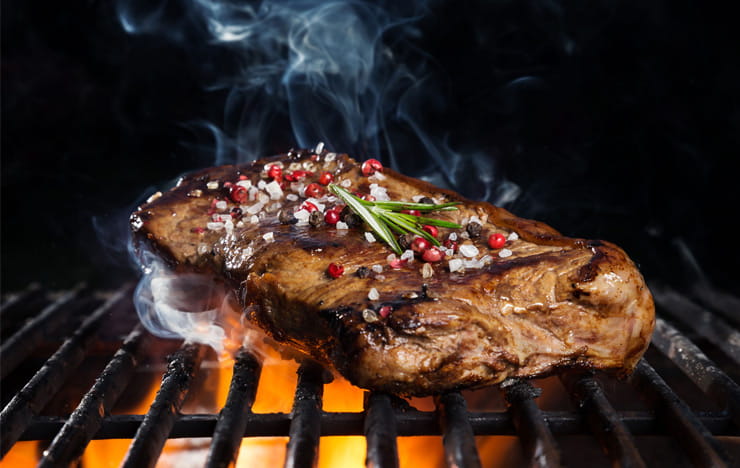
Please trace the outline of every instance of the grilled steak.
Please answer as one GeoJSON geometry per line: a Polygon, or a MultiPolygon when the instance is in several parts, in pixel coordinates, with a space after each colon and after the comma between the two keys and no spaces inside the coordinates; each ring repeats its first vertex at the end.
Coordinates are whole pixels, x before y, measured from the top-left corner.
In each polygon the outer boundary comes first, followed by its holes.
{"type": "Polygon", "coordinates": [[[609,242],[567,238],[541,222],[518,218],[502,208],[464,199],[456,194],[387,169],[369,176],[347,155],[301,151],[241,165],[212,168],[184,176],[172,190],[149,199],[130,218],[138,247],[152,249],[176,271],[204,272],[218,276],[236,290],[248,317],[277,341],[284,342],[333,367],[357,386],[407,395],[422,395],[501,382],[508,377],[533,377],[574,365],[629,373],[647,347],[654,324],[654,303],[639,271],[623,251],[609,242]],[[366,234],[370,229],[345,209],[340,224],[328,224],[308,211],[326,212],[339,203],[318,181],[323,172],[330,172],[335,183],[351,191],[401,201],[461,202],[457,211],[441,211],[430,216],[461,224],[461,229],[440,228],[438,238],[454,238],[458,249],[448,242],[447,259],[429,263],[409,255],[394,258],[389,246],[366,234]],[[491,234],[503,234],[505,245],[494,249],[486,243],[491,234]]]}

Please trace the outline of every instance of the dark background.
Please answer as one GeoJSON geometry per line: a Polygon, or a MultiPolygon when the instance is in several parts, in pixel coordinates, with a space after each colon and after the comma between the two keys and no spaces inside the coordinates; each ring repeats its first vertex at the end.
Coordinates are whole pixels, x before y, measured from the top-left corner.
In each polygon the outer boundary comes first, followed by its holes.
{"type": "MultiPolygon", "coordinates": [[[[690,280],[685,245],[713,283],[729,291],[737,291],[735,232],[738,192],[736,161],[740,144],[740,74],[737,25],[730,13],[695,2],[585,2],[503,1],[497,2],[435,2],[417,25],[422,33],[417,41],[444,74],[441,110],[428,113],[426,127],[449,133],[452,143],[482,151],[496,159],[501,176],[519,185],[523,193],[506,207],[520,216],[538,218],[571,236],[608,239],[622,246],[639,263],[649,280],[661,277],[680,287],[690,280]]],[[[2,3],[2,290],[10,292],[36,280],[50,287],[67,287],[83,279],[96,284],[113,284],[135,272],[126,255],[127,215],[143,198],[183,172],[213,164],[212,138],[187,123],[223,119],[224,94],[206,90],[200,59],[184,46],[156,35],[126,35],[108,2],[73,0],[64,2],[7,0],[2,3]]],[[[286,132],[287,117],[276,116],[268,141],[269,153],[282,152],[295,145],[286,132]]],[[[421,148],[403,152],[424,158],[421,148]]],[[[463,170],[475,171],[474,161],[463,170]]]]}

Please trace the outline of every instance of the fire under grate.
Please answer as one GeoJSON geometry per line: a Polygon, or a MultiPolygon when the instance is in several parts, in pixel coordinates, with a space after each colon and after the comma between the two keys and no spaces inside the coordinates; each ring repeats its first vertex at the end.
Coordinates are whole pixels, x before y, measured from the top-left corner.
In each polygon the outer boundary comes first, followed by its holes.
{"type": "Polygon", "coordinates": [[[329,373],[314,362],[305,362],[298,368],[291,412],[252,412],[262,370],[260,360],[246,348],[238,351],[225,404],[218,413],[187,414],[180,411],[209,351],[203,346],[154,338],[138,324],[131,300],[132,285],[113,292],[94,291],[84,287],[53,294],[37,286],[7,297],[0,310],[2,337],[0,372],[2,379],[1,448],[4,459],[20,441],[42,441],[38,466],[62,466],[76,463],[92,439],[131,439],[121,466],[155,466],[168,439],[210,438],[205,466],[229,466],[237,458],[243,437],[287,437],[284,467],[316,466],[321,438],[333,436],[364,436],[366,465],[377,467],[399,467],[398,438],[418,436],[440,436],[446,466],[475,467],[489,464],[479,451],[481,436],[514,436],[518,439],[520,463],[529,466],[598,466],[562,444],[568,436],[582,436],[601,449],[603,466],[655,466],[656,459],[674,465],[652,447],[654,438],[667,439],[672,456],[690,466],[736,466],[740,451],[740,388],[736,382],[740,360],[740,337],[733,313],[722,304],[704,304],[699,300],[653,285],[659,314],[651,347],[631,377],[622,381],[601,373],[573,372],[548,379],[557,383],[570,401],[570,409],[545,409],[541,403],[552,387],[539,385],[542,379],[506,381],[498,390],[507,404],[500,410],[479,410],[468,392],[453,392],[436,397],[433,410],[418,410],[405,399],[379,393],[364,392],[364,411],[342,412],[322,410],[322,397],[329,373]],[[112,410],[135,381],[143,362],[151,362],[152,342],[169,352],[162,354],[161,384],[146,414],[113,414],[112,410]],[[81,377],[91,355],[103,361],[90,382],[81,377]],[[619,396],[629,390],[640,396],[640,407],[625,406],[619,396]],[[71,386],[84,387],[76,393],[67,389],[71,386]]]}

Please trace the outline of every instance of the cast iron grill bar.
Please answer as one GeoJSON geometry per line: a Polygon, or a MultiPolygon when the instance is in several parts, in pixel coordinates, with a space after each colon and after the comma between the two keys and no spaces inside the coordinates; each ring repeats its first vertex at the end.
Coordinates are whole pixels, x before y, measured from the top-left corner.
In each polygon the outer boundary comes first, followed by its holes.
{"type": "Polygon", "coordinates": [[[647,395],[654,403],[658,418],[662,420],[669,430],[686,449],[691,460],[698,466],[716,467],[733,466],[729,456],[725,450],[696,416],[684,401],[679,398],[645,359],[640,359],[631,378],[647,395]]]}
{"type": "Polygon", "coordinates": [[[130,468],[153,467],[155,464],[170,433],[189,388],[192,378],[199,367],[205,352],[205,346],[193,344],[184,344],[173,356],[169,361],[167,370],[163,376],[161,385],[149,410],[141,423],[125,456],[122,466],[130,468]]]}
{"type": "Polygon", "coordinates": [[[25,313],[27,311],[33,308],[34,305],[45,302],[46,300],[40,285],[36,283],[31,283],[26,289],[11,297],[0,306],[0,317],[4,322],[9,317],[21,312],[25,313]]]}
{"type": "Polygon", "coordinates": [[[727,322],[717,315],[692,302],[687,298],[671,290],[658,290],[661,292],[655,294],[656,302],[671,315],[719,348],[729,357],[733,359],[736,363],[740,363],[740,332],[727,322]]]}
{"type": "Polygon", "coordinates": [[[549,467],[561,467],[560,454],[557,445],[544,414],[536,404],[533,398],[540,397],[541,389],[536,389],[526,381],[517,379],[503,383],[505,397],[510,405],[509,409],[518,434],[521,439],[525,455],[529,462],[530,466],[549,467]]]}
{"type": "Polygon", "coordinates": [[[481,463],[475,442],[474,435],[468,416],[467,405],[465,400],[459,392],[452,392],[441,395],[438,401],[437,408],[443,433],[443,443],[448,467],[480,467],[481,463]]]}
{"type": "Polygon", "coordinates": [[[652,343],[675,364],[705,393],[719,403],[720,407],[725,407],[729,410],[730,416],[737,426],[740,427],[740,386],[736,383],[712,361],[688,338],[662,319],[658,318],[653,336],[652,343]]]}
{"type": "Polygon", "coordinates": [[[39,413],[83,360],[88,348],[93,341],[96,332],[110,312],[120,303],[131,299],[131,287],[125,287],[94,311],[80,326],[45,363],[42,367],[12,399],[0,414],[0,426],[2,430],[0,456],[4,456],[15,443],[31,421],[31,418],[39,413]]]}
{"type": "Polygon", "coordinates": [[[28,321],[17,331],[4,342],[0,348],[0,378],[4,378],[18,366],[38,345],[48,331],[55,328],[66,318],[79,295],[81,288],[76,288],[67,292],[55,301],[46,307],[32,319],[28,321]]]}
{"type": "Polygon", "coordinates": [[[638,450],[632,436],[616,411],[609,402],[599,384],[590,374],[563,374],[560,378],[570,394],[573,401],[585,414],[590,427],[606,452],[615,463],[622,468],[631,467],[647,467],[638,450]]]}
{"type": "Polygon", "coordinates": [[[307,361],[298,368],[298,380],[291,417],[285,463],[285,468],[314,467],[318,456],[318,449],[321,432],[321,422],[323,387],[323,377],[324,369],[315,362],[307,361]]]}
{"type": "MultiPolygon", "coordinates": [[[[243,437],[278,437],[288,435],[291,419],[288,413],[257,413],[250,415],[243,437]]],[[[442,435],[435,412],[420,411],[396,412],[398,436],[442,435]]],[[[322,436],[341,436],[362,435],[365,415],[357,412],[331,412],[321,414],[322,436]]],[[[188,414],[177,416],[169,438],[211,437],[217,424],[218,414],[188,414]]],[[[470,412],[470,423],[475,435],[517,435],[509,412],[470,412]]],[[[145,415],[111,415],[103,419],[100,428],[94,436],[93,440],[116,439],[132,439],[144,419],[145,415]]],[[[667,429],[653,413],[648,411],[619,411],[621,421],[633,435],[665,435],[667,429]]],[[[582,435],[585,422],[580,414],[569,411],[548,411],[543,413],[553,434],[558,435],[582,435]]],[[[40,416],[35,418],[19,440],[51,440],[61,429],[66,421],[65,417],[51,416],[40,416]]],[[[726,414],[702,413],[696,418],[713,433],[737,437],[740,433],[726,414]]]]}
{"type": "Polygon", "coordinates": [[[397,443],[398,434],[395,414],[391,404],[391,399],[387,394],[371,392],[366,401],[366,410],[363,430],[367,443],[366,466],[376,468],[394,468],[399,466],[397,443]]]}
{"type": "Polygon", "coordinates": [[[206,466],[210,468],[232,466],[236,461],[241,441],[245,431],[252,406],[255,400],[261,369],[261,365],[258,359],[243,347],[238,350],[235,361],[232,378],[226,402],[218,417],[208,455],[206,466]]]}
{"type": "Polygon", "coordinates": [[[146,334],[139,324],[128,336],[124,341],[121,347],[114,355],[91,388],[71,415],[54,439],[39,464],[39,468],[50,468],[58,466],[69,465],[83,454],[85,448],[101,425],[104,414],[107,414],[119,398],[129,382],[143,352],[146,334]]]}

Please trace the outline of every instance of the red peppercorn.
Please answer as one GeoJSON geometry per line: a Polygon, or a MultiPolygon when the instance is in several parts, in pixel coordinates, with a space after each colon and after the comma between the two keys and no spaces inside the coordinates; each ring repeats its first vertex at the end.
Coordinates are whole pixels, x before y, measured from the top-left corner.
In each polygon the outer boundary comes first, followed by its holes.
{"type": "Polygon", "coordinates": [[[426,239],[421,237],[417,237],[412,241],[411,248],[412,250],[418,253],[422,253],[431,247],[431,243],[426,239]]]}
{"type": "Polygon", "coordinates": [[[499,249],[503,247],[506,243],[506,239],[502,233],[496,233],[489,236],[488,241],[488,246],[494,249],[499,249]]]}
{"type": "Polygon", "coordinates": [[[390,306],[383,306],[379,309],[378,314],[383,318],[385,318],[389,316],[392,311],[392,307],[390,306]]]}
{"type": "Polygon", "coordinates": [[[327,224],[334,225],[340,220],[340,213],[334,210],[328,210],[325,214],[324,219],[327,224]]]}
{"type": "Polygon", "coordinates": [[[329,172],[325,172],[320,175],[318,182],[323,185],[327,185],[333,181],[334,180],[334,176],[329,172]]]}
{"type": "Polygon", "coordinates": [[[239,176],[239,180],[246,180],[248,177],[246,175],[242,174],[240,175],[239,176]]]}
{"type": "Polygon", "coordinates": [[[231,200],[237,203],[245,203],[248,199],[248,190],[244,187],[240,185],[232,185],[230,189],[230,196],[231,200]]]}
{"type": "Polygon", "coordinates": [[[389,266],[393,269],[399,269],[406,265],[408,261],[408,260],[404,259],[402,260],[398,258],[395,259],[389,262],[389,266]]]}
{"type": "Polygon", "coordinates": [[[436,238],[438,234],[438,230],[437,227],[430,225],[424,225],[423,224],[422,229],[428,233],[433,237],[436,238]]]}
{"type": "Polygon", "coordinates": [[[455,252],[457,252],[458,248],[459,247],[457,242],[452,240],[448,238],[448,239],[445,240],[443,244],[446,248],[451,249],[455,252]]]}
{"type": "Polygon", "coordinates": [[[369,201],[375,201],[376,199],[374,196],[369,194],[365,194],[360,197],[361,198],[364,200],[369,201]]]}
{"type": "Polygon", "coordinates": [[[330,263],[327,269],[327,272],[330,277],[334,278],[338,278],[343,275],[344,271],[344,267],[340,264],[330,263]]]}
{"type": "Polygon", "coordinates": [[[308,197],[317,198],[322,196],[324,192],[324,188],[320,185],[316,183],[311,183],[306,187],[305,192],[306,196],[308,197]]]}
{"type": "Polygon", "coordinates": [[[267,173],[268,177],[272,178],[273,179],[281,179],[282,177],[282,168],[275,164],[268,167],[267,173]]]}
{"type": "Polygon", "coordinates": [[[370,176],[378,172],[382,172],[383,168],[382,164],[376,159],[369,159],[364,161],[361,167],[361,170],[364,176],[370,176]]]}
{"type": "Polygon", "coordinates": [[[306,201],[301,206],[301,208],[309,212],[310,213],[315,211],[318,210],[317,206],[314,204],[310,202],[306,201]]]}
{"type": "Polygon", "coordinates": [[[431,247],[423,252],[422,259],[427,262],[438,262],[444,258],[444,254],[439,248],[435,247],[431,247]]]}
{"type": "Polygon", "coordinates": [[[403,213],[415,216],[420,216],[421,214],[422,213],[418,210],[401,210],[401,213],[403,213]]]}
{"type": "Polygon", "coordinates": [[[192,233],[195,233],[200,234],[205,232],[205,228],[201,227],[193,227],[191,230],[192,233]]]}

